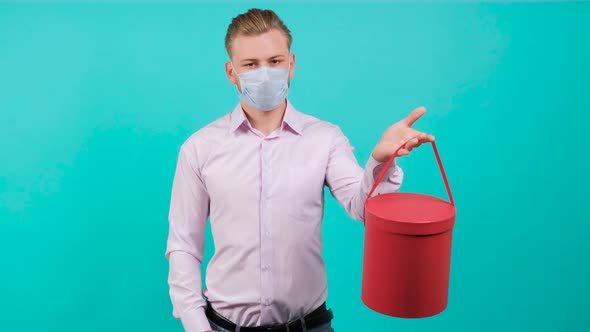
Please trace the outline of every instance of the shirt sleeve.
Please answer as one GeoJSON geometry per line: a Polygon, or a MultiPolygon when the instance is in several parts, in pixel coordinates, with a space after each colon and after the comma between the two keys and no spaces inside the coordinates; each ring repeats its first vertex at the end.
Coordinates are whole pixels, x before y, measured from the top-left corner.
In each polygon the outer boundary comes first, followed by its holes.
{"type": "Polygon", "coordinates": [[[211,330],[210,325],[205,315],[205,302],[202,295],[201,265],[204,251],[204,237],[207,219],[209,214],[209,197],[201,178],[200,170],[197,165],[196,155],[192,157],[184,145],[180,150],[173,182],[169,215],[169,231],[165,256],[169,261],[169,274],[168,278],[169,292],[173,307],[173,315],[176,319],[180,319],[186,332],[201,332],[211,330]]]}
{"type": "MultiPolygon", "coordinates": [[[[351,218],[361,221],[364,220],[364,204],[369,192],[382,169],[385,167],[386,162],[381,163],[377,161],[371,156],[368,160],[364,169],[360,167],[353,153],[353,148],[338,126],[335,126],[326,173],[326,182],[333,196],[345,209],[351,218]]],[[[373,193],[372,196],[378,195],[384,193],[394,192],[398,191],[402,183],[403,177],[403,171],[394,161],[373,193]]]]}

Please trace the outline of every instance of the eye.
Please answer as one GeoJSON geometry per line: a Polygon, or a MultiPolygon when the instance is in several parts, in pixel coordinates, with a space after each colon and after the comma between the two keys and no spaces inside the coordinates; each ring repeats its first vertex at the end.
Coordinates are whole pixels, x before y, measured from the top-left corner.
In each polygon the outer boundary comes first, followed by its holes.
{"type": "Polygon", "coordinates": [[[248,63],[244,65],[247,67],[252,67],[256,64],[252,63],[248,63]]]}

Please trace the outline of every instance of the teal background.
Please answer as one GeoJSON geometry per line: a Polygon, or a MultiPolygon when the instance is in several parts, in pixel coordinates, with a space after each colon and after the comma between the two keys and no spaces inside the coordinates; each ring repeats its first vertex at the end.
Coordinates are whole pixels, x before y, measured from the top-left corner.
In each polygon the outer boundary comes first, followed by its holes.
{"type": "MultiPolygon", "coordinates": [[[[442,314],[429,318],[408,320],[383,316],[367,309],[360,300],[363,240],[363,224],[351,220],[333,198],[327,194],[324,235],[329,284],[329,304],[335,311],[336,331],[590,331],[588,216],[588,151],[586,144],[590,107],[590,3],[505,4],[349,3],[256,3],[0,4],[0,331],[182,331],[181,323],[173,319],[167,284],[168,263],[164,258],[170,190],[179,146],[191,133],[233,109],[239,98],[223,73],[223,36],[232,17],[252,7],[274,8],[292,30],[297,64],[290,97],[296,108],[339,125],[353,144],[358,160],[363,166],[384,129],[421,104],[429,109],[414,127],[435,135],[457,205],[448,307],[442,314]]],[[[430,147],[426,146],[399,160],[406,173],[402,191],[417,191],[447,197],[430,147]]],[[[213,251],[207,234],[207,260],[213,251]]]]}

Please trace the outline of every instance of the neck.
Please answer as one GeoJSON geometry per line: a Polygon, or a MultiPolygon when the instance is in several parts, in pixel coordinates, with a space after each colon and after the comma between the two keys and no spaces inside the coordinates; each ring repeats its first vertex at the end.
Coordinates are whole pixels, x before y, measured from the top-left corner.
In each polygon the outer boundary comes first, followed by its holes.
{"type": "Polygon", "coordinates": [[[263,133],[266,137],[275,130],[280,127],[284,114],[286,110],[287,103],[285,99],[285,101],[271,111],[260,111],[255,109],[243,102],[240,103],[243,110],[246,116],[252,127],[263,133]]]}

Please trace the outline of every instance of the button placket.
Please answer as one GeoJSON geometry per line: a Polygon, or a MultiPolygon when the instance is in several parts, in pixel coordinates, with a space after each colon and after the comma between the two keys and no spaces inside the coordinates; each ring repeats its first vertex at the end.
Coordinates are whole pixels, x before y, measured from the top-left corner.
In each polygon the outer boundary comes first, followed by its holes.
{"type": "Polygon", "coordinates": [[[261,218],[260,222],[261,232],[261,288],[261,299],[265,307],[261,310],[262,320],[268,313],[266,309],[272,303],[273,283],[271,270],[272,254],[272,243],[271,214],[270,185],[271,181],[270,152],[270,141],[266,140],[262,140],[261,145],[261,187],[260,214],[261,218]]]}

